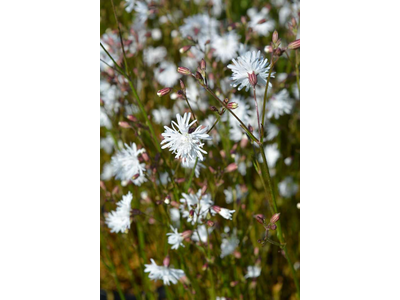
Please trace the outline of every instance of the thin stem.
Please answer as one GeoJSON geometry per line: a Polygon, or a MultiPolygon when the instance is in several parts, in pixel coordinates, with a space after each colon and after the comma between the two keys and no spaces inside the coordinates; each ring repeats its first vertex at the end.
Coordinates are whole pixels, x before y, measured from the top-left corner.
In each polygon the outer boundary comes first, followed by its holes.
{"type": "MultiPolygon", "coordinates": [[[[272,65],[271,63],[270,70],[268,76],[265,90],[264,95],[263,102],[262,119],[262,123],[261,121],[262,128],[264,128],[265,120],[266,105],[267,99],[267,94],[269,85],[272,72],[274,66],[276,62],[279,58],[275,61],[272,60],[272,65]]],[[[260,138],[261,144],[262,144],[264,139],[263,135],[261,135],[260,138]]]]}
{"type": "Polygon", "coordinates": [[[187,183],[186,187],[185,191],[186,189],[186,193],[187,192],[192,182],[194,176],[195,170],[198,162],[198,158],[197,156],[193,169],[192,168],[191,172],[188,183],[187,183]]]}
{"type": "Polygon", "coordinates": [[[185,92],[184,97],[189,108],[192,114],[192,118],[194,121],[195,119],[198,124],[197,118],[196,120],[195,114],[190,104],[186,95],[186,94],[185,92]]]}
{"type": "Polygon", "coordinates": [[[220,118],[219,114],[217,118],[217,119],[212,126],[207,132],[207,134],[209,134],[217,124],[219,122],[220,118]]]}
{"type": "Polygon", "coordinates": [[[256,95],[256,90],[254,85],[253,89],[254,93],[254,98],[256,109],[258,122],[260,137],[260,139],[262,135],[263,137],[263,132],[260,121],[259,112],[257,100],[256,95]]]}

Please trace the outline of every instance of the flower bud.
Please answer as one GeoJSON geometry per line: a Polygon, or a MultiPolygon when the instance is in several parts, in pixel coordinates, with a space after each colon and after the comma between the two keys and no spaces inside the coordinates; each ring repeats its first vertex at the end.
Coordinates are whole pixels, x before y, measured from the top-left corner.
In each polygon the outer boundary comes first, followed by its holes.
{"type": "Polygon", "coordinates": [[[100,99],[100,106],[104,106],[105,103],[104,100],[100,99]]]}
{"type": "Polygon", "coordinates": [[[188,238],[192,235],[192,231],[191,230],[187,230],[183,232],[182,231],[182,236],[184,239],[188,238]]]}
{"type": "Polygon", "coordinates": [[[185,53],[190,50],[191,46],[190,45],[186,45],[188,46],[185,46],[179,49],[179,51],[181,54],[185,53]]]}
{"type": "Polygon", "coordinates": [[[191,41],[193,41],[193,39],[189,34],[186,38],[191,41]]]}
{"type": "Polygon", "coordinates": [[[236,109],[238,106],[239,105],[235,102],[231,102],[227,104],[227,107],[230,109],[236,109]]]}
{"type": "Polygon", "coordinates": [[[225,168],[225,172],[232,172],[236,170],[237,170],[238,167],[236,163],[232,163],[230,164],[225,168]]]}
{"type": "Polygon", "coordinates": [[[206,63],[204,59],[202,59],[200,65],[201,70],[204,70],[202,71],[206,70],[206,63]]]}
{"type": "Polygon", "coordinates": [[[119,186],[115,186],[113,190],[112,189],[112,194],[118,194],[119,192],[119,186]]]}
{"type": "Polygon", "coordinates": [[[245,16],[241,16],[241,20],[242,24],[247,24],[247,21],[245,16]]]}
{"type": "Polygon", "coordinates": [[[280,215],[280,213],[277,213],[273,215],[270,220],[270,223],[274,224],[275,223],[278,221],[279,221],[280,215]]]}
{"type": "Polygon", "coordinates": [[[284,55],[282,54],[286,51],[285,50],[278,47],[275,51],[274,54],[274,55],[279,56],[284,55]]]}
{"type": "Polygon", "coordinates": [[[166,267],[168,267],[170,263],[169,255],[168,257],[167,255],[163,261],[163,265],[166,267]]]}
{"type": "Polygon", "coordinates": [[[195,75],[196,79],[203,81],[203,77],[200,73],[200,72],[197,71],[195,75]]]}
{"type": "Polygon", "coordinates": [[[195,216],[194,215],[194,210],[193,209],[189,211],[190,218],[191,217],[195,216]]]}
{"type": "Polygon", "coordinates": [[[180,84],[182,90],[185,90],[185,85],[183,81],[181,80],[179,80],[180,84]]]}
{"type": "Polygon", "coordinates": [[[287,48],[291,50],[301,49],[300,48],[300,39],[299,39],[295,41],[290,43],[289,44],[287,48]]]}
{"type": "Polygon", "coordinates": [[[277,43],[278,39],[278,33],[276,30],[273,32],[272,39],[273,43],[277,43]]]}
{"type": "Polygon", "coordinates": [[[136,180],[140,175],[140,173],[138,173],[132,176],[132,180],[136,180]]]}
{"type": "Polygon", "coordinates": [[[217,213],[219,213],[221,211],[221,207],[217,206],[212,206],[212,209],[217,213]]]}
{"type": "Polygon", "coordinates": [[[218,109],[214,106],[210,106],[210,110],[213,111],[218,111],[218,109]]]}
{"type": "Polygon", "coordinates": [[[273,50],[272,46],[269,45],[265,46],[264,51],[264,52],[268,53],[272,53],[273,51],[273,50]]]}
{"type": "Polygon", "coordinates": [[[258,223],[263,224],[264,224],[265,219],[264,215],[260,214],[256,214],[258,215],[254,215],[254,217],[258,223]]]}
{"type": "Polygon", "coordinates": [[[276,230],[277,226],[276,224],[272,224],[268,226],[270,227],[269,228],[272,230],[276,230]]]}
{"type": "Polygon", "coordinates": [[[165,88],[164,88],[158,91],[157,94],[160,97],[164,96],[170,93],[172,89],[172,88],[167,87],[165,88]]]}
{"type": "Polygon", "coordinates": [[[127,118],[128,119],[131,121],[136,122],[138,121],[137,118],[132,115],[128,115],[127,118]]]}
{"type": "Polygon", "coordinates": [[[262,19],[261,20],[256,23],[258,24],[262,24],[266,22],[266,19],[264,18],[262,19]]]}
{"type": "Polygon", "coordinates": [[[131,126],[129,125],[130,124],[124,121],[121,121],[118,123],[120,127],[125,128],[131,128],[131,126]]]}
{"type": "Polygon", "coordinates": [[[185,67],[178,67],[177,72],[184,75],[191,75],[191,73],[189,69],[185,67]]]}
{"type": "Polygon", "coordinates": [[[214,222],[210,220],[209,219],[206,223],[207,226],[212,227],[215,225],[215,222],[214,222]]]}
{"type": "Polygon", "coordinates": [[[254,71],[250,74],[248,72],[248,76],[250,84],[254,87],[257,85],[258,79],[257,81],[257,76],[254,71]]]}
{"type": "Polygon", "coordinates": [[[100,181],[100,187],[105,191],[107,191],[107,189],[104,182],[102,181],[100,181]]]}

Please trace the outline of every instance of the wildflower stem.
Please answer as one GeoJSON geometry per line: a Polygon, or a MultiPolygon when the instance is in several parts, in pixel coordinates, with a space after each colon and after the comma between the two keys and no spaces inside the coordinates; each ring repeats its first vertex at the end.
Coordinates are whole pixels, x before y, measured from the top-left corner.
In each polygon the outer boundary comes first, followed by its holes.
{"type": "Polygon", "coordinates": [[[256,95],[256,90],[254,85],[253,89],[254,93],[254,98],[257,115],[258,123],[259,128],[260,138],[263,136],[263,132],[260,121],[258,105],[256,95]]]}
{"type": "Polygon", "coordinates": [[[198,157],[196,157],[196,160],[192,170],[191,171],[191,172],[188,183],[187,184],[185,189],[186,191],[187,192],[192,182],[194,175],[195,171],[198,161],[198,157]]]}
{"type": "Polygon", "coordinates": [[[184,97],[189,108],[192,114],[192,118],[194,121],[195,119],[198,124],[197,118],[196,120],[195,114],[187,98],[186,94],[184,94],[184,97]]]}
{"type": "MultiPolygon", "coordinates": [[[[272,62],[270,68],[270,70],[268,76],[265,90],[264,95],[263,102],[262,119],[262,123],[261,121],[262,128],[264,128],[265,120],[266,105],[267,99],[267,94],[270,80],[272,73],[273,68],[277,60],[275,61],[273,60],[273,56],[272,58],[272,62]]],[[[260,138],[261,144],[262,144],[264,139],[263,135],[261,135],[260,138]]]]}
{"type": "MultiPolygon", "coordinates": [[[[200,83],[213,98],[220,102],[220,104],[224,106],[239,122],[242,126],[242,127],[253,141],[257,143],[259,143],[259,141],[247,128],[247,127],[237,116],[227,105],[224,101],[220,100],[218,96],[216,96],[212,90],[206,85],[200,83]]],[[[197,82],[199,82],[198,80],[197,82]]]]}
{"type": "Polygon", "coordinates": [[[218,115],[217,119],[212,126],[207,132],[208,135],[214,128],[219,121],[220,120],[220,116],[218,115]]]}

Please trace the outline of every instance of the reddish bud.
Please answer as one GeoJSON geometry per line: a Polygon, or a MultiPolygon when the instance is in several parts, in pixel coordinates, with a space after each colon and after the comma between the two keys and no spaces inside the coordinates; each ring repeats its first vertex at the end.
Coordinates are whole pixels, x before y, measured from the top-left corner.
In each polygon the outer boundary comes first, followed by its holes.
{"type": "Polygon", "coordinates": [[[104,182],[102,181],[100,181],[100,186],[105,192],[107,190],[104,182]]]}
{"type": "Polygon", "coordinates": [[[254,71],[250,74],[248,72],[248,76],[250,84],[254,87],[256,86],[258,81],[257,76],[254,71]]]}
{"type": "Polygon", "coordinates": [[[185,85],[183,81],[182,80],[178,81],[180,82],[181,89],[184,90],[185,90],[185,85]]]}
{"type": "Polygon", "coordinates": [[[272,39],[273,43],[277,43],[279,37],[278,36],[278,32],[276,30],[273,32],[272,39]]]}
{"type": "Polygon", "coordinates": [[[117,186],[116,185],[112,191],[112,194],[118,194],[119,192],[119,187],[117,186]]]}
{"type": "Polygon", "coordinates": [[[266,22],[266,19],[264,18],[262,19],[261,20],[256,23],[258,24],[262,24],[266,22]]]}
{"type": "Polygon", "coordinates": [[[158,91],[157,94],[160,97],[164,96],[170,93],[172,89],[172,88],[167,87],[165,88],[164,88],[158,91]]]}
{"type": "Polygon", "coordinates": [[[131,121],[136,122],[137,122],[137,118],[132,115],[128,115],[127,118],[128,119],[131,121]]]}
{"type": "Polygon", "coordinates": [[[273,215],[270,220],[270,223],[274,223],[273,224],[277,222],[278,220],[279,222],[280,214],[281,213],[277,213],[273,215]]]}
{"type": "Polygon", "coordinates": [[[206,70],[206,63],[204,59],[202,59],[200,65],[201,70],[204,70],[202,71],[206,70]]]}
{"type": "Polygon", "coordinates": [[[236,109],[238,106],[239,105],[235,102],[231,102],[227,104],[227,107],[230,109],[236,109]]]}
{"type": "Polygon", "coordinates": [[[246,24],[247,22],[246,17],[244,16],[242,16],[241,19],[242,24],[246,24]]]}
{"type": "Polygon", "coordinates": [[[191,46],[190,45],[186,45],[188,46],[185,46],[181,48],[180,48],[179,52],[182,54],[185,53],[190,50],[191,46]]]}
{"type": "Polygon", "coordinates": [[[166,267],[168,267],[170,263],[170,260],[168,255],[166,258],[165,256],[165,259],[163,261],[163,265],[166,267]]]}
{"type": "Polygon", "coordinates": [[[301,49],[300,48],[300,39],[299,39],[295,41],[290,43],[287,48],[291,50],[301,49]]]}
{"type": "Polygon", "coordinates": [[[187,230],[183,232],[182,231],[182,236],[184,239],[188,238],[192,235],[192,231],[191,230],[187,230]]]}
{"type": "Polygon", "coordinates": [[[191,73],[189,69],[185,67],[178,67],[177,72],[184,75],[191,75],[191,73]]]}
{"type": "Polygon", "coordinates": [[[130,127],[129,123],[122,121],[121,121],[118,123],[120,127],[125,128],[131,128],[131,125],[130,127]]]}
{"type": "Polygon", "coordinates": [[[267,53],[272,53],[273,51],[273,47],[269,45],[267,45],[266,47],[265,45],[264,51],[267,53]]]}
{"type": "Polygon", "coordinates": [[[258,223],[263,224],[264,224],[265,220],[265,219],[264,215],[260,214],[256,214],[258,215],[254,215],[254,217],[258,223]]]}
{"type": "Polygon", "coordinates": [[[209,219],[206,223],[207,226],[212,227],[215,225],[215,222],[214,222],[210,220],[209,219]]]}
{"type": "Polygon", "coordinates": [[[236,170],[237,170],[238,167],[236,163],[232,163],[230,164],[225,168],[225,172],[232,172],[236,170]]]}
{"type": "Polygon", "coordinates": [[[268,226],[270,227],[269,228],[272,230],[276,230],[277,226],[276,224],[272,224],[268,226]]]}

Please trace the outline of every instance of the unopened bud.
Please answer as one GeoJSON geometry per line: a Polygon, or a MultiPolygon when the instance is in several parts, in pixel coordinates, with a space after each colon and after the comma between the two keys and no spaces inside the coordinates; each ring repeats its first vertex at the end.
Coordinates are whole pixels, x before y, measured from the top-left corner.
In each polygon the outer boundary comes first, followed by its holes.
{"type": "Polygon", "coordinates": [[[117,186],[116,185],[112,191],[112,194],[118,194],[119,192],[119,187],[117,186]]]}
{"type": "Polygon", "coordinates": [[[230,286],[233,287],[234,287],[240,282],[238,281],[232,281],[231,283],[230,281],[230,286]]]}
{"type": "Polygon", "coordinates": [[[252,134],[254,130],[254,129],[249,123],[248,128],[248,129],[252,134]]]}
{"type": "Polygon", "coordinates": [[[210,110],[213,111],[218,111],[218,109],[214,106],[210,106],[210,110]]]}
{"type": "Polygon", "coordinates": [[[266,47],[265,45],[264,51],[267,53],[272,53],[273,51],[273,47],[269,45],[267,45],[266,47]]]}
{"type": "Polygon", "coordinates": [[[201,74],[199,74],[201,73],[197,71],[195,75],[196,79],[203,81],[203,78],[201,74]]]}
{"type": "Polygon", "coordinates": [[[273,224],[277,222],[278,220],[279,222],[280,214],[281,213],[277,213],[273,215],[270,220],[270,223],[274,223],[273,224]]]}
{"type": "Polygon", "coordinates": [[[202,58],[200,65],[201,70],[204,70],[202,71],[206,70],[206,61],[203,59],[202,58]]]}
{"type": "Polygon", "coordinates": [[[105,191],[107,191],[105,184],[103,181],[100,181],[100,187],[105,191]]]}
{"type": "Polygon", "coordinates": [[[202,268],[203,272],[204,271],[208,268],[208,263],[205,263],[202,268]]]}
{"type": "Polygon", "coordinates": [[[229,99],[227,98],[226,99],[225,97],[224,102],[226,105],[229,101],[229,99]]]}
{"type": "Polygon", "coordinates": [[[135,174],[133,177],[132,175],[132,180],[136,180],[140,175],[140,173],[135,174]]]}
{"type": "Polygon", "coordinates": [[[247,22],[246,17],[244,16],[242,16],[241,19],[242,24],[246,24],[247,22]]]}
{"type": "Polygon", "coordinates": [[[215,222],[210,220],[209,219],[206,223],[207,226],[212,227],[215,225],[215,222]]]}
{"type": "Polygon", "coordinates": [[[194,215],[194,210],[190,210],[189,213],[190,217],[193,217],[194,215]]]}
{"type": "Polygon", "coordinates": [[[239,105],[235,102],[231,102],[227,104],[227,107],[230,109],[236,109],[238,106],[239,105]]]}
{"type": "Polygon", "coordinates": [[[237,170],[238,167],[236,163],[232,163],[230,164],[225,168],[225,172],[232,172],[236,170],[237,170]]]}
{"type": "Polygon", "coordinates": [[[170,263],[170,260],[168,255],[166,258],[165,256],[165,259],[163,261],[163,265],[166,267],[168,267],[170,263]]]}
{"type": "Polygon", "coordinates": [[[276,224],[272,224],[268,226],[270,227],[269,228],[272,230],[276,230],[277,226],[276,224]]]}
{"type": "Polygon", "coordinates": [[[182,80],[178,81],[180,82],[181,89],[184,90],[185,90],[185,85],[183,81],[182,80]]]}
{"type": "Polygon", "coordinates": [[[209,38],[204,44],[205,46],[209,44],[211,44],[209,43],[211,42],[209,38]]]}
{"type": "Polygon", "coordinates": [[[206,184],[202,187],[201,191],[201,195],[205,195],[205,194],[207,190],[207,185],[206,184]]]}
{"type": "Polygon", "coordinates": [[[191,41],[193,41],[193,39],[189,34],[186,38],[191,41]]]}
{"type": "Polygon", "coordinates": [[[183,54],[184,53],[185,53],[190,50],[191,46],[190,45],[186,45],[188,46],[185,46],[181,48],[180,48],[179,52],[183,54]]]}
{"type": "Polygon", "coordinates": [[[295,41],[290,43],[289,44],[287,48],[291,50],[301,49],[300,48],[300,39],[299,39],[295,41]]]}
{"type": "Polygon", "coordinates": [[[187,230],[183,232],[182,231],[182,236],[184,239],[188,238],[192,235],[192,231],[191,230],[187,230]]]}
{"type": "Polygon", "coordinates": [[[105,103],[101,98],[100,100],[100,106],[104,106],[104,102],[105,103]]]}
{"type": "Polygon", "coordinates": [[[189,69],[185,67],[178,67],[177,72],[184,75],[191,75],[191,73],[189,69]]]}
{"type": "Polygon", "coordinates": [[[286,51],[278,47],[278,48],[275,50],[274,55],[279,56],[284,55],[282,54],[286,51]]]}
{"type": "Polygon", "coordinates": [[[263,224],[264,224],[265,220],[265,219],[264,215],[260,214],[256,214],[258,215],[254,215],[254,217],[258,223],[263,224]]]}
{"type": "Polygon", "coordinates": [[[125,128],[131,128],[131,125],[130,127],[129,123],[122,121],[121,121],[118,123],[120,127],[125,128]]]}
{"type": "Polygon", "coordinates": [[[249,74],[248,72],[249,83],[250,81],[250,83],[253,87],[253,88],[257,85],[258,79],[257,81],[257,76],[254,71],[253,72],[249,74]]]}
{"type": "Polygon", "coordinates": [[[158,91],[157,94],[160,97],[164,96],[170,93],[172,89],[172,88],[167,87],[165,88],[164,88],[158,91]]]}
{"type": "Polygon", "coordinates": [[[132,115],[128,115],[127,118],[128,119],[131,121],[136,122],[137,122],[137,118],[132,115]]]}
{"type": "Polygon", "coordinates": [[[278,36],[278,32],[276,30],[273,32],[272,39],[273,43],[277,43],[279,37],[278,36]]]}

